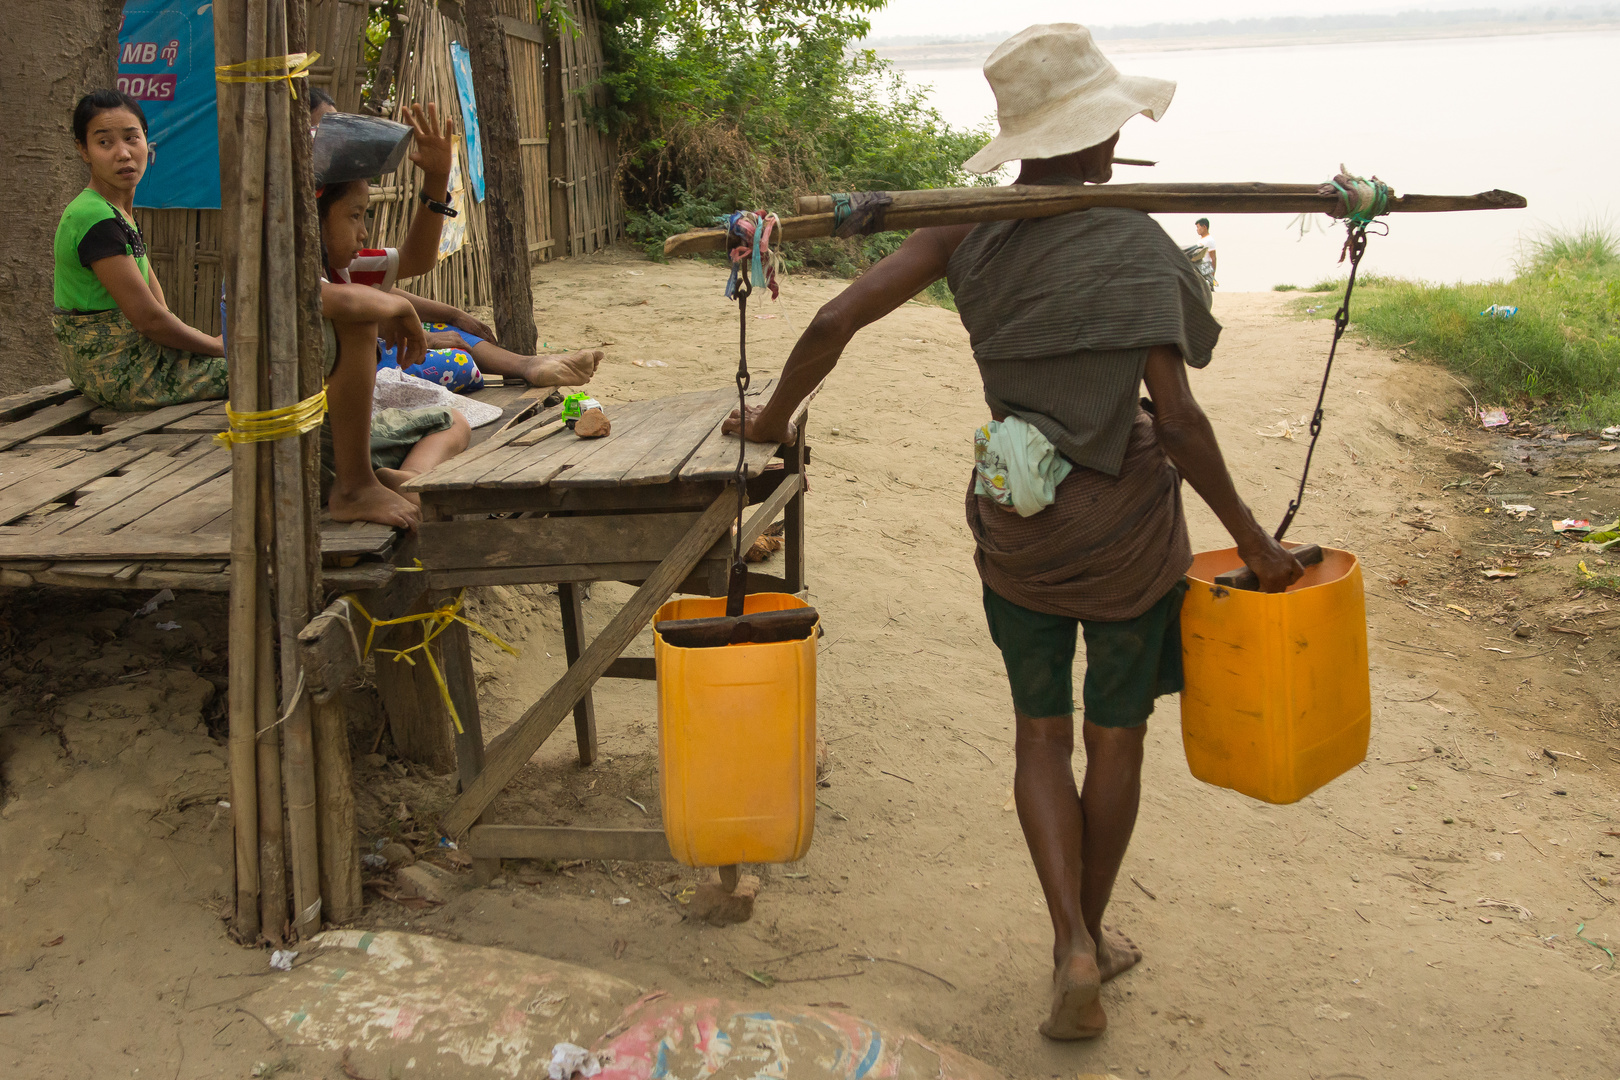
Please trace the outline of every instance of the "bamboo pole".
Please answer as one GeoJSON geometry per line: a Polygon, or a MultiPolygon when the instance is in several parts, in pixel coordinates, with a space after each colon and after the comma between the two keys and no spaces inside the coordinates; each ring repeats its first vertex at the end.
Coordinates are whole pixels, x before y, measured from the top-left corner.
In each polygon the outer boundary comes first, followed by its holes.
{"type": "MultiPolygon", "coordinates": [[[[253,652],[252,678],[241,692],[251,695],[257,746],[261,934],[273,942],[281,942],[287,921],[279,744],[275,705],[275,675],[269,637],[268,548],[271,536],[269,448],[263,444],[233,446],[233,528],[240,519],[251,519],[252,551],[254,587],[253,624],[240,644],[253,652]],[[254,481],[241,498],[236,497],[246,486],[234,470],[237,460],[251,462],[245,472],[254,481]]],[[[244,384],[250,376],[254,393],[243,408],[261,411],[267,392],[261,304],[266,122],[264,84],[246,83],[237,85],[242,105],[236,119],[239,155],[235,229],[237,245],[228,320],[241,342],[240,354],[232,368],[241,366],[244,384]]],[[[245,29],[241,60],[263,59],[266,46],[265,0],[232,0],[233,16],[245,29]]]]}
{"type": "MultiPolygon", "coordinates": [[[[255,542],[256,515],[252,511],[256,494],[257,457],[252,446],[232,446],[232,518],[227,705],[229,721],[229,753],[235,858],[236,900],[232,928],[235,939],[244,944],[255,944],[260,934],[259,820],[255,709],[255,680],[258,571],[255,542]]],[[[235,286],[239,275],[236,257],[240,252],[240,153],[238,119],[242,110],[243,87],[224,83],[218,85],[218,125],[223,205],[222,271],[228,289],[235,286]]],[[[230,395],[232,407],[241,411],[257,409],[257,367],[252,334],[239,318],[227,318],[230,395]]],[[[245,52],[241,5],[234,2],[216,4],[214,17],[216,62],[222,65],[240,62],[245,52]]]]}
{"type": "MultiPolygon", "coordinates": [[[[276,714],[273,615],[267,558],[261,553],[254,642],[257,678],[254,693],[259,726],[257,749],[259,780],[259,822],[262,935],[276,947],[284,943],[289,923],[285,849],[285,825],[283,809],[281,736],[276,714]]],[[[255,446],[261,456],[259,475],[261,497],[256,514],[264,537],[271,535],[271,516],[269,447],[262,443],[255,446]]]]}
{"type": "MultiPolygon", "coordinates": [[[[1024,185],[995,188],[968,188],[886,193],[892,200],[871,232],[1043,217],[1097,207],[1114,207],[1166,213],[1337,213],[1340,203],[1338,195],[1319,195],[1319,185],[1236,184],[1180,184],[1069,186],[1024,185]]],[[[1524,208],[1527,200],[1510,192],[1495,190],[1464,196],[1407,195],[1389,200],[1389,213],[1440,212],[1524,208]]],[[[833,196],[809,196],[798,200],[799,215],[782,219],[778,239],[793,240],[835,235],[833,196]]],[[[666,256],[725,249],[725,229],[696,230],[670,237],[663,247],[666,256]]]]}
{"type": "MultiPolygon", "coordinates": [[[[282,771],[288,821],[287,844],[292,880],[292,929],[297,938],[306,939],[319,930],[321,909],[314,750],[309,704],[302,691],[296,637],[310,619],[303,453],[303,439],[283,438],[271,442],[276,620],[279,640],[282,771]]],[[[300,400],[299,311],[293,216],[291,149],[291,100],[286,83],[270,83],[266,89],[264,290],[269,368],[269,405],[273,410],[294,405],[300,400]]],[[[281,57],[288,53],[286,0],[269,0],[266,6],[267,54],[281,57]]]]}
{"type": "Polygon", "coordinates": [[[351,922],[362,914],[364,908],[349,739],[348,712],[343,695],[331,701],[312,705],[317,775],[320,881],[325,920],[338,924],[351,922]]]}
{"type": "MultiPolygon", "coordinates": [[[[326,705],[311,705],[314,740],[318,848],[323,919],[336,923],[351,922],[364,911],[347,712],[340,700],[326,705]]],[[[324,347],[321,327],[320,244],[312,166],[312,142],[307,124],[300,123],[305,101],[292,104],[291,143],[294,247],[296,266],[298,313],[299,396],[304,399],[320,390],[324,377],[324,347]]],[[[319,537],[319,433],[313,431],[303,437],[305,520],[305,573],[312,602],[322,597],[319,537]]],[[[292,53],[309,50],[308,6],[299,1],[287,6],[288,48],[292,53]]]]}

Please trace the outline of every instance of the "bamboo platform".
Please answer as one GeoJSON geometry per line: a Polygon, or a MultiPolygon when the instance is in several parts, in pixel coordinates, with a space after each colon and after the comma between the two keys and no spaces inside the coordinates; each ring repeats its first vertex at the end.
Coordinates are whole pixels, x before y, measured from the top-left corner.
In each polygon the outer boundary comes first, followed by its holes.
{"type": "MultiPolygon", "coordinates": [[[[230,450],[213,440],[227,425],[224,401],[199,402],[139,413],[118,413],[98,408],[65,380],[0,399],[0,585],[228,591],[231,513],[230,450]]],[[[367,523],[322,522],[323,581],[330,589],[382,584],[392,575],[397,533],[390,527],[367,523]]],[[[518,398],[522,385],[489,387],[478,396],[504,406],[518,398]]],[[[493,434],[500,425],[491,423],[474,435],[493,434]]]]}

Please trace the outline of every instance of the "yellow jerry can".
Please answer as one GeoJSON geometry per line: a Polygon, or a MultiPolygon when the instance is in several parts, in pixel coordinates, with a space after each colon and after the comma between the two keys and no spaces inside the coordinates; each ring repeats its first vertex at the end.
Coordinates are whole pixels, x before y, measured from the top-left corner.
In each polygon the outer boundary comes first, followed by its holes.
{"type": "MultiPolygon", "coordinates": [[[[816,773],[816,631],[805,640],[686,649],[670,645],[655,629],[661,794],[664,827],[673,856],[686,865],[707,866],[796,861],[808,852],[814,826],[816,773]]],[[[654,622],[724,616],[726,597],[675,599],[661,606],[654,622]]],[[[745,597],[744,615],[809,606],[792,594],[759,593],[745,597]]]]}
{"type": "Polygon", "coordinates": [[[1370,734],[1370,685],[1362,572],[1354,554],[1323,547],[1324,559],[1284,594],[1268,594],[1218,587],[1215,576],[1243,566],[1235,548],[1200,553],[1191,568],[1181,617],[1185,683],[1180,701],[1185,754],[1194,777],[1276,805],[1295,802],[1365,760],[1370,734]]]}

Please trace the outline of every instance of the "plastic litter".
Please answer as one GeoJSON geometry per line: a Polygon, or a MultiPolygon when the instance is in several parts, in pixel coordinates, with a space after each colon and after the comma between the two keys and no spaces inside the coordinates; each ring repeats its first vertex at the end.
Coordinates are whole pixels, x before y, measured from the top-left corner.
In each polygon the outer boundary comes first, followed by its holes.
{"type": "Polygon", "coordinates": [[[576,1075],[586,1078],[594,1077],[601,1073],[602,1067],[596,1057],[583,1047],[571,1043],[564,1042],[554,1045],[548,1071],[550,1080],[567,1080],[576,1075]]]}
{"type": "Polygon", "coordinates": [[[1505,409],[1497,408],[1495,409],[1482,409],[1479,413],[1482,427],[1489,428],[1504,426],[1510,423],[1510,419],[1505,409]]]}
{"type": "Polygon", "coordinates": [[[1584,538],[1587,545],[1596,545],[1602,550],[1613,546],[1620,541],[1620,518],[1616,521],[1597,530],[1588,533],[1584,538]]]}
{"type": "Polygon", "coordinates": [[[1575,532],[1586,533],[1592,530],[1591,522],[1586,519],[1564,519],[1553,525],[1554,532],[1559,533],[1575,532]]]}
{"type": "Polygon", "coordinates": [[[661,368],[669,366],[666,362],[654,359],[652,360],[632,360],[631,362],[634,366],[638,366],[646,368],[661,368]]]}
{"type": "Polygon", "coordinates": [[[181,628],[181,624],[173,621],[168,621],[155,624],[155,628],[162,631],[173,631],[181,628]]]}
{"type": "Polygon", "coordinates": [[[171,589],[165,588],[154,595],[134,613],[134,618],[141,618],[153,613],[161,606],[175,599],[175,594],[171,589]]]}
{"type": "Polygon", "coordinates": [[[1517,306],[1494,304],[1481,312],[1481,316],[1504,319],[1511,319],[1519,310],[1517,306]]]}
{"type": "Polygon", "coordinates": [[[281,971],[291,971],[294,959],[300,954],[296,951],[288,950],[277,950],[272,953],[269,962],[270,968],[281,971]]]}
{"type": "Polygon", "coordinates": [[[371,869],[386,869],[388,865],[388,860],[381,855],[374,852],[370,852],[361,856],[361,861],[364,866],[371,869]]]}
{"type": "Polygon", "coordinates": [[[281,1038],[335,1056],[348,1049],[352,1073],[369,1077],[408,1076],[426,1080],[466,1080],[469,1076],[546,1078],[553,1048],[567,1043],[595,1054],[602,1071],[592,1074],[588,1061],[568,1079],[593,1075],[599,1080],[648,1080],[652,1077],[788,1077],[798,1080],[995,1080],[1007,1074],[902,1028],[875,1025],[836,1005],[808,1006],[642,992],[626,980],[532,955],[392,931],[326,931],[304,944],[313,954],[284,978],[264,979],[247,1007],[281,1038]]]}
{"type": "Polygon", "coordinates": [[[1514,504],[1502,503],[1502,509],[1508,512],[1518,514],[1526,514],[1535,512],[1536,508],[1533,506],[1525,504],[1514,504]]]}
{"type": "Polygon", "coordinates": [[[632,901],[627,897],[614,897],[610,903],[614,906],[622,906],[627,905],[632,901]]]}

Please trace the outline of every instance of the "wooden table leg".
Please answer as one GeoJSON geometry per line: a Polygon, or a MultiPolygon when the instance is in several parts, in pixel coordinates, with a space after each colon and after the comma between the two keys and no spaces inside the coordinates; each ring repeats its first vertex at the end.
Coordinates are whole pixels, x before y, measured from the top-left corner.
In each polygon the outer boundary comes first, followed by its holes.
{"type": "MultiPolygon", "coordinates": [[[[565,654],[568,667],[576,663],[583,649],[584,635],[584,624],[581,600],[582,586],[571,581],[558,584],[558,593],[561,609],[565,654]]],[[[588,688],[573,710],[580,765],[591,766],[597,758],[597,736],[592,691],[588,688]]]]}
{"type": "MultiPolygon", "coordinates": [[[[375,658],[376,681],[396,750],[403,759],[420,763],[440,774],[453,768],[455,757],[451,725],[437,683],[425,662],[418,656],[414,665],[398,659],[388,652],[378,652],[375,658]]],[[[402,649],[421,644],[424,623],[412,622],[379,631],[377,645],[385,649],[402,649]]],[[[413,614],[428,611],[439,603],[438,594],[425,593],[411,610],[413,614]]],[[[364,626],[359,630],[363,641],[364,626]]]]}
{"type": "Polygon", "coordinates": [[[447,836],[458,837],[464,835],[599,677],[600,678],[729,526],[736,504],[735,489],[728,488],[716,499],[613,618],[582,652],[579,660],[491,746],[486,769],[467,787],[441,818],[440,828],[447,836]]]}
{"type": "MultiPolygon", "coordinates": [[[[784,525],[784,574],[787,592],[798,593],[807,588],[805,570],[805,490],[802,486],[786,507],[784,525]]],[[[785,470],[790,474],[805,474],[806,433],[808,411],[799,421],[797,438],[793,446],[784,448],[785,470]]]]}
{"type": "MultiPolygon", "coordinates": [[[[441,646],[439,663],[463,730],[454,739],[460,786],[464,792],[484,768],[485,749],[478,702],[476,677],[473,669],[469,631],[462,623],[454,623],[435,640],[441,646]]],[[[474,880],[479,884],[486,884],[500,873],[500,858],[473,858],[474,880]]],[[[480,824],[493,824],[493,813],[487,809],[478,819],[480,824]]]]}

